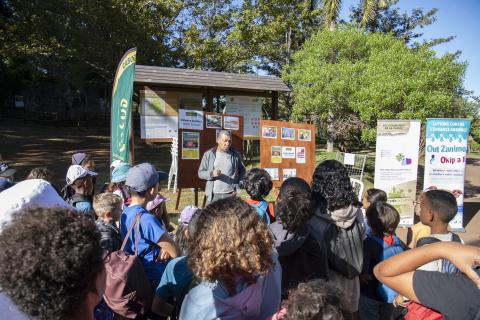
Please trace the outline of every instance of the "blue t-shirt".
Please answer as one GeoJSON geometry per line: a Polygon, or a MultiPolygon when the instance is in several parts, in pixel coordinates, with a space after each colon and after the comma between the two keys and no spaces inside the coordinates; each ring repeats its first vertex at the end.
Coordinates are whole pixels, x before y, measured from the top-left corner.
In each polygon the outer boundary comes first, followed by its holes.
{"type": "Polygon", "coordinates": [[[75,203],[75,208],[78,212],[83,213],[89,213],[93,211],[93,208],[91,203],[87,201],[81,201],[75,203]]]}
{"type": "MultiPolygon", "coordinates": [[[[122,239],[124,239],[137,214],[141,213],[142,215],[140,222],[140,234],[138,242],[138,254],[141,260],[149,280],[159,282],[166,265],[166,262],[152,262],[158,257],[160,250],[158,243],[165,231],[157,218],[140,205],[133,205],[125,208],[121,217],[121,223],[120,232],[122,239]]],[[[131,254],[135,254],[135,245],[136,227],[134,227],[125,247],[125,251],[131,254]]]]}
{"type": "Polygon", "coordinates": [[[181,256],[183,257],[178,257],[170,261],[167,265],[163,274],[160,282],[156,290],[156,295],[165,300],[167,300],[174,296],[179,306],[181,304],[193,277],[193,271],[189,268],[186,256],[181,256]]]}

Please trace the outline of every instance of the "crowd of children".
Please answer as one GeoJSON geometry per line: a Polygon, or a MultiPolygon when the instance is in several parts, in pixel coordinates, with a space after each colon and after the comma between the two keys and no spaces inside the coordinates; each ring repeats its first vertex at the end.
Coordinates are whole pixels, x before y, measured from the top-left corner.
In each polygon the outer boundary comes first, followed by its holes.
{"type": "Polygon", "coordinates": [[[52,173],[46,168],[34,168],[23,182],[14,181],[15,170],[5,163],[0,163],[0,258],[0,308],[5,319],[199,319],[448,319],[480,319],[480,248],[462,244],[460,237],[449,231],[448,224],[457,213],[456,199],[449,191],[425,189],[414,203],[420,222],[410,228],[406,243],[394,234],[401,218],[395,207],[387,203],[387,193],[378,189],[368,189],[360,202],[352,187],[346,168],[336,160],[326,160],[316,167],[310,184],[298,177],[285,179],[274,202],[267,201],[273,184],[266,170],[255,168],[247,172],[242,184],[249,198],[235,196],[212,201],[204,210],[190,205],[182,210],[177,226],[169,221],[166,203],[168,199],[159,193],[159,182],[168,177],[147,162],[133,166],[117,161],[111,163],[111,180],[95,193],[96,174],[93,156],[76,152],[66,173],[66,184],[61,190],[52,185],[52,173]],[[120,278],[124,286],[116,287],[120,278]]]}

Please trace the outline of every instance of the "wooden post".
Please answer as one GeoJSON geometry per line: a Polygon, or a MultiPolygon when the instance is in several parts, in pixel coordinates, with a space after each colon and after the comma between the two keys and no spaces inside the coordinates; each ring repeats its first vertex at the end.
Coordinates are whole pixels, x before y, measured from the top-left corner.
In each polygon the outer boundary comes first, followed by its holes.
{"type": "Polygon", "coordinates": [[[272,120],[276,120],[277,119],[278,107],[278,93],[277,91],[273,91],[272,94],[272,120]]]}
{"type": "Polygon", "coordinates": [[[176,201],[175,210],[178,210],[179,206],[180,199],[182,191],[182,189],[178,189],[177,197],[176,201]]]}
{"type": "Polygon", "coordinates": [[[194,188],[194,202],[196,207],[198,207],[198,188],[194,188]]]}
{"type": "Polygon", "coordinates": [[[207,88],[207,103],[206,108],[207,112],[213,112],[213,96],[210,88],[207,88]]]}

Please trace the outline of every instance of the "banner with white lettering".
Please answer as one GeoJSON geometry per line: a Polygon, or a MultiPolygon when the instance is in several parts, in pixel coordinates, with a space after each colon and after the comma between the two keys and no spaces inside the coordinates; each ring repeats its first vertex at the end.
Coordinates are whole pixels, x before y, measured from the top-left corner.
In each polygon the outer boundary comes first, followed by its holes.
{"type": "Polygon", "coordinates": [[[401,218],[400,225],[405,226],[413,224],[414,216],[414,206],[413,202],[416,196],[419,144],[420,132],[421,124],[420,120],[378,120],[377,125],[376,155],[375,166],[374,187],[386,191],[388,198],[388,202],[398,210],[401,218]]]}
{"type": "Polygon", "coordinates": [[[467,149],[470,126],[470,120],[466,119],[427,119],[426,134],[425,159],[424,184],[424,190],[433,189],[441,189],[449,191],[456,197],[458,208],[457,216],[450,223],[450,227],[454,230],[463,230],[463,211],[464,189],[464,179],[467,149]]]}

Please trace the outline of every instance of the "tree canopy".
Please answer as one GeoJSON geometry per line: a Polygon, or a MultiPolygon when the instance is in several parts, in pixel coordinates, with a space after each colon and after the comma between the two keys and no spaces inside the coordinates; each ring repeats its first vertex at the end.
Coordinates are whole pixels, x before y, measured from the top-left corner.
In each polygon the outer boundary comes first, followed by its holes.
{"type": "Polygon", "coordinates": [[[437,58],[432,50],[425,47],[413,51],[402,41],[389,34],[375,33],[366,33],[361,30],[346,27],[333,31],[320,31],[305,43],[304,47],[293,56],[294,62],[283,74],[283,78],[292,83],[295,102],[292,115],[298,120],[311,120],[312,116],[318,116],[323,120],[327,119],[329,112],[333,112],[336,123],[334,137],[345,145],[359,137],[365,142],[375,140],[376,120],[393,118],[404,119],[425,119],[429,117],[446,117],[455,116],[458,111],[454,106],[453,102],[460,92],[466,65],[457,61],[452,54],[437,58]]]}

